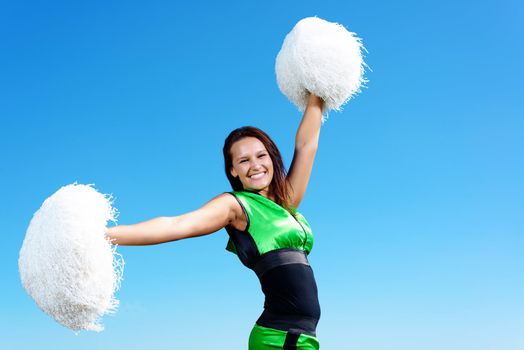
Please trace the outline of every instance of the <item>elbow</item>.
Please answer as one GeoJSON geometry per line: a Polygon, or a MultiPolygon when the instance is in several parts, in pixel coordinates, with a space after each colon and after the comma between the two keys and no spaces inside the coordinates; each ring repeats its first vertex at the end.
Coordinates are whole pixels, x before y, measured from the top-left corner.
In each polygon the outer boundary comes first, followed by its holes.
{"type": "Polygon", "coordinates": [[[299,137],[297,136],[295,140],[295,150],[306,151],[315,151],[318,149],[319,139],[319,135],[318,133],[313,137],[299,137]]]}
{"type": "Polygon", "coordinates": [[[162,242],[167,242],[176,241],[184,238],[180,231],[181,221],[181,217],[179,216],[176,216],[172,217],[165,217],[161,218],[165,221],[165,225],[166,229],[163,235],[164,236],[162,242]]]}
{"type": "Polygon", "coordinates": [[[295,148],[296,151],[299,152],[310,152],[314,154],[317,152],[318,148],[318,142],[306,142],[308,143],[297,144],[295,148]]]}
{"type": "Polygon", "coordinates": [[[184,238],[180,236],[179,227],[179,216],[171,217],[164,216],[157,218],[157,226],[153,229],[146,235],[142,238],[144,239],[138,245],[153,245],[175,241],[184,238]]]}

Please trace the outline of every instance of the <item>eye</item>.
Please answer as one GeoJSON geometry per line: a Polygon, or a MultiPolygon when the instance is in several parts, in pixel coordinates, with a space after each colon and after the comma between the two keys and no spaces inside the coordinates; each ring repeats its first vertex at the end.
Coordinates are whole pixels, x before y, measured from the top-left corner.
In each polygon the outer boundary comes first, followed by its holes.
{"type": "Polygon", "coordinates": [[[240,163],[242,163],[246,161],[247,160],[241,160],[240,163]]]}
{"type": "Polygon", "coordinates": [[[268,154],[263,154],[258,157],[261,157],[266,156],[268,154]]]}

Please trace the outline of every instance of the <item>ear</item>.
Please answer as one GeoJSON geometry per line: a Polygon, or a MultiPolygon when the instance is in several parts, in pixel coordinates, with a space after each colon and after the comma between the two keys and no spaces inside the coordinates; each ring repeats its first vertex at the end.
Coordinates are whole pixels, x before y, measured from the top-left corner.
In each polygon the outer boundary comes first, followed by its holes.
{"type": "Polygon", "coordinates": [[[234,168],[232,167],[230,172],[233,177],[237,177],[238,175],[234,168]]]}

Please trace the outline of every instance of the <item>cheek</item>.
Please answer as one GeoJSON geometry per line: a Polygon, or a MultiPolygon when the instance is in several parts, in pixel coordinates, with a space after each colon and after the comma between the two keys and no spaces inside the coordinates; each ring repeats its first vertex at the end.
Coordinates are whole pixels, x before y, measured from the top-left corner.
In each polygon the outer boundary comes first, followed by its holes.
{"type": "Polygon", "coordinates": [[[241,165],[238,164],[233,167],[233,168],[235,171],[237,175],[238,176],[242,176],[244,173],[244,171],[241,165]]]}
{"type": "Polygon", "coordinates": [[[243,163],[238,166],[238,170],[241,175],[246,176],[249,169],[249,164],[245,163],[243,163]]]}

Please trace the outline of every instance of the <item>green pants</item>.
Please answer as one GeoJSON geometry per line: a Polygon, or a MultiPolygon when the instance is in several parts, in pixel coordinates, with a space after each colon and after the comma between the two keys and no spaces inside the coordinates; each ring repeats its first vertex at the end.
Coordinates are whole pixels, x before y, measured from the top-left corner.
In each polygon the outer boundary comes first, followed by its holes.
{"type": "Polygon", "coordinates": [[[319,350],[319,342],[317,338],[306,334],[288,334],[288,332],[271,328],[260,326],[255,324],[251,332],[249,339],[249,350],[274,350],[278,349],[314,350],[319,350]]]}

